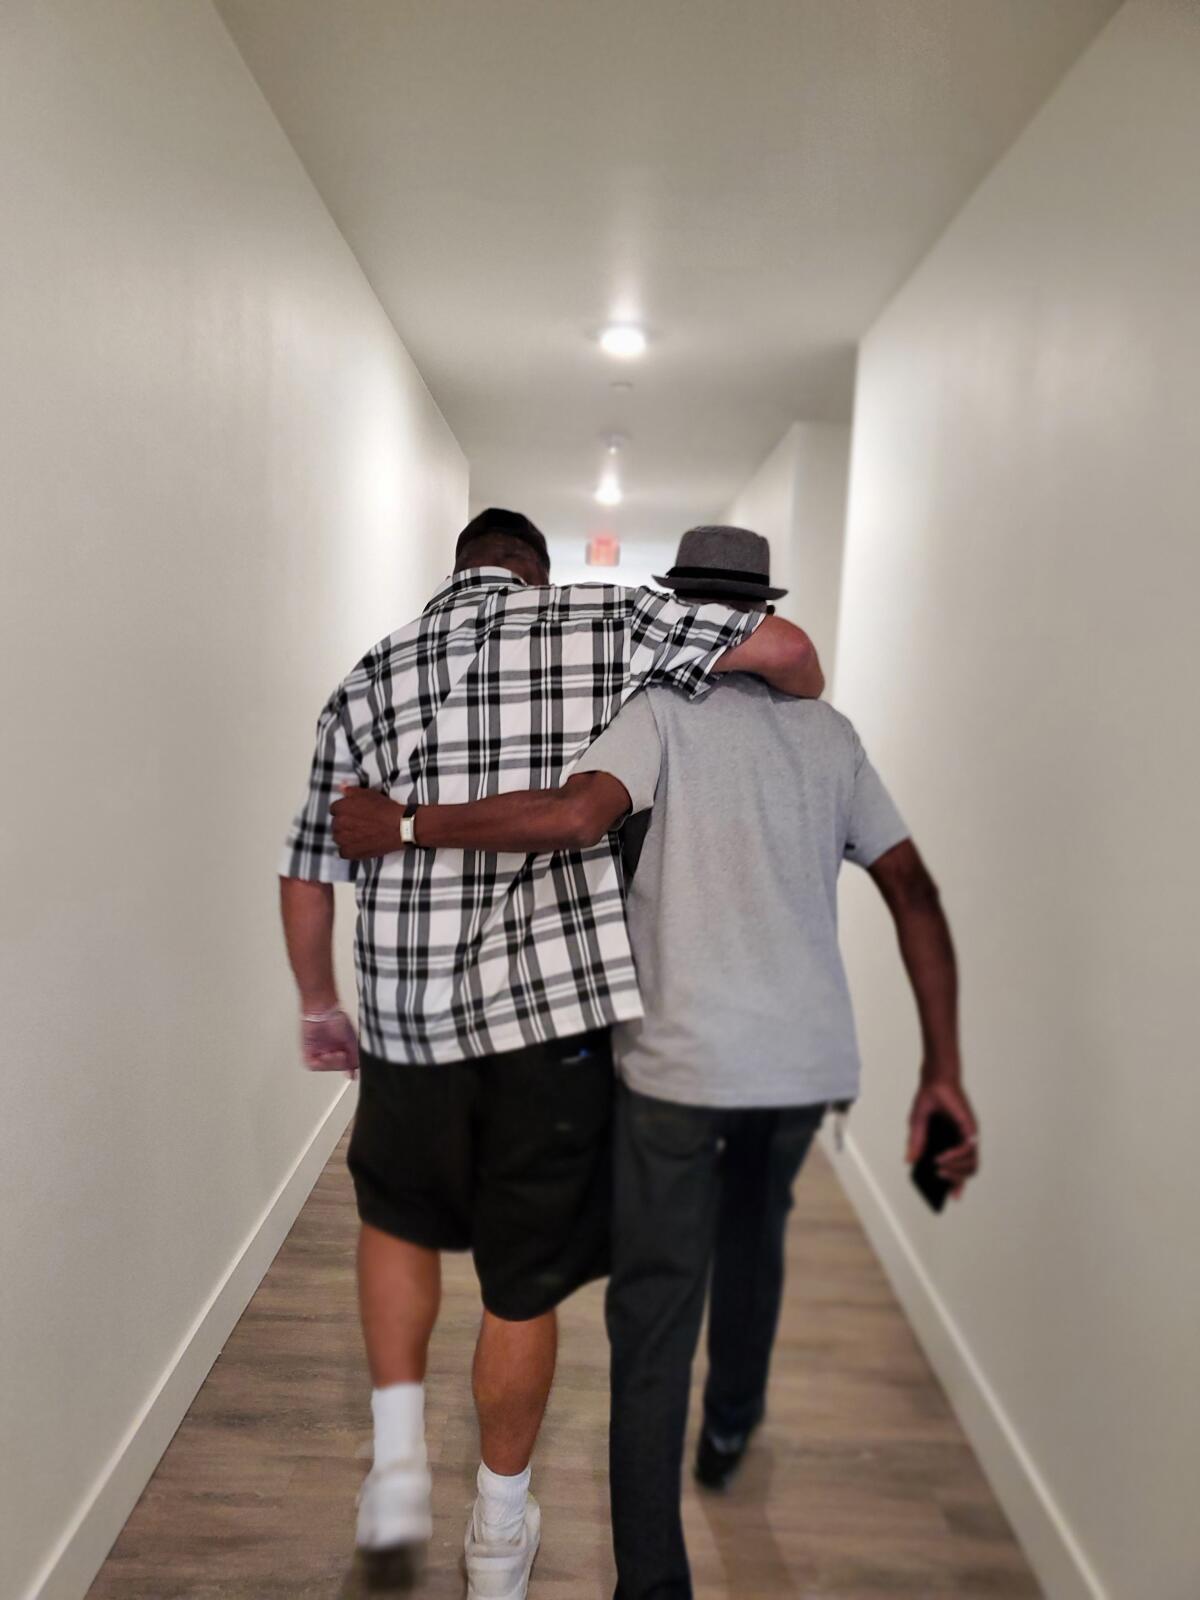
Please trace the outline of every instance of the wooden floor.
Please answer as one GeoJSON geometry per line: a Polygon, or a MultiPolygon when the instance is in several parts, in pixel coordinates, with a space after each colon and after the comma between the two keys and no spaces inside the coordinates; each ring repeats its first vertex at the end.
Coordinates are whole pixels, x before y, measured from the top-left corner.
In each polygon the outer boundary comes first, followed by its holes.
{"type": "MultiPolygon", "coordinates": [[[[777,1350],[769,1418],[732,1490],[721,1498],[685,1491],[686,1519],[698,1595],[705,1600],[839,1599],[843,1600],[1027,1600],[1040,1592],[822,1154],[817,1151],[800,1181],[791,1235],[789,1292],[777,1350]]],[[[354,1206],[340,1150],[326,1169],[289,1238],[209,1377],[90,1592],[91,1600],[257,1600],[353,1597],[374,1591],[352,1557],[354,1502],[369,1438],[368,1385],[358,1337],[353,1270],[354,1206]]],[[[544,1535],[530,1600],[607,1600],[612,1591],[605,1466],[606,1354],[598,1287],[565,1307],[560,1371],[535,1463],[534,1487],[544,1509],[544,1535]]],[[[435,1479],[436,1538],[416,1594],[462,1599],[459,1559],[478,1453],[467,1376],[479,1305],[469,1263],[449,1263],[443,1316],[434,1342],[428,1385],[429,1446],[435,1479]]]]}

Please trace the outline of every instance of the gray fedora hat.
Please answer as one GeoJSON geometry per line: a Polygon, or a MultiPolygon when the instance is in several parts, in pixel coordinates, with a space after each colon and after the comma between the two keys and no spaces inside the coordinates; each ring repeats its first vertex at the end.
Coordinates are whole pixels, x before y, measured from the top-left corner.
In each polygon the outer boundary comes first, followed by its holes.
{"type": "Polygon", "coordinates": [[[773,600],[783,597],[788,590],[770,587],[770,548],[766,538],[749,530],[732,526],[710,525],[693,528],[683,535],[678,548],[675,564],[666,575],[655,575],[654,581],[674,590],[697,595],[773,600]]]}

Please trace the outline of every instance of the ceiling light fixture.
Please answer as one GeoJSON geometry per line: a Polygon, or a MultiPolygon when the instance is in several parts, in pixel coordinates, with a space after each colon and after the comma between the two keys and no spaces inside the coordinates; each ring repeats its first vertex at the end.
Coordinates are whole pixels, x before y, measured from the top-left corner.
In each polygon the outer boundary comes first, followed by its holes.
{"type": "Polygon", "coordinates": [[[614,323],[605,328],[600,335],[600,347],[609,355],[619,359],[634,359],[644,354],[647,344],[646,333],[638,326],[625,323],[614,323]]]}

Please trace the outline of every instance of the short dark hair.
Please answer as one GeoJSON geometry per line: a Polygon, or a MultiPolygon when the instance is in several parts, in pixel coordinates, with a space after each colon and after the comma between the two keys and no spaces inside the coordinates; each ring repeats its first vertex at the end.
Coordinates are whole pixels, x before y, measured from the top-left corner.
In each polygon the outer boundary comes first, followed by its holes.
{"type": "Polygon", "coordinates": [[[531,550],[549,573],[551,564],[547,543],[543,534],[526,515],[506,509],[493,507],[482,511],[467,524],[458,537],[455,552],[456,563],[461,562],[464,551],[476,542],[491,538],[515,540],[531,550]]]}

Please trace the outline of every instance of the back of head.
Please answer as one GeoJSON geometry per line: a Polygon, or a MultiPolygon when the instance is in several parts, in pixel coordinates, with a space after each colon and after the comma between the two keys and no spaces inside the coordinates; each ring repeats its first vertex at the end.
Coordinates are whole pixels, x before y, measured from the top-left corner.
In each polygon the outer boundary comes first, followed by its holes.
{"type": "Polygon", "coordinates": [[[503,566],[531,584],[544,585],[550,582],[550,556],[544,535],[530,519],[519,512],[493,507],[481,512],[466,525],[456,543],[455,572],[478,566],[503,566]]]}

